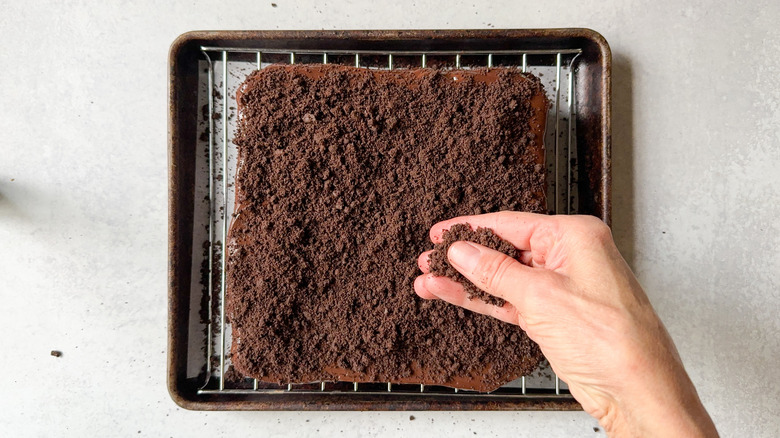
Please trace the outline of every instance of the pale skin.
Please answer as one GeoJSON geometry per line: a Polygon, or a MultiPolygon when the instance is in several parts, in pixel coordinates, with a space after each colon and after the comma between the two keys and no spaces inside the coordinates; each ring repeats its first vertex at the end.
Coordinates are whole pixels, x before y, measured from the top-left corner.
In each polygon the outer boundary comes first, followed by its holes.
{"type": "Polygon", "coordinates": [[[554,370],[589,414],[596,418],[610,437],[710,437],[719,436],[685,370],[675,346],[640,285],[615,245],[609,228],[599,219],[589,216],[553,216],[513,212],[498,213],[454,218],[434,225],[429,232],[433,243],[441,242],[442,233],[454,224],[467,223],[473,227],[489,228],[520,250],[520,262],[473,242],[455,242],[447,253],[451,265],[481,289],[507,301],[503,308],[488,304],[479,299],[469,300],[461,285],[445,277],[438,277],[429,273],[428,252],[421,254],[418,263],[423,273],[414,282],[415,292],[423,299],[437,299],[520,326],[538,344],[554,370]]]}

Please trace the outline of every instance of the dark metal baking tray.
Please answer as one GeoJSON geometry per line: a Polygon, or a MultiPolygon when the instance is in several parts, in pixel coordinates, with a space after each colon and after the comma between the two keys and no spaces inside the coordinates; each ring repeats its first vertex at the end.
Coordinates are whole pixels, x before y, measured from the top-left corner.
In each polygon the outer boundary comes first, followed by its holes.
{"type": "MultiPolygon", "coordinates": [[[[293,62],[322,62],[346,62],[369,68],[411,67],[420,62],[455,67],[513,65],[549,72],[547,89],[553,103],[549,116],[546,143],[550,157],[548,198],[551,213],[595,215],[610,224],[610,170],[611,52],[603,37],[590,29],[532,29],[526,30],[370,31],[205,31],[182,34],[171,46],[169,57],[169,256],[168,389],[175,402],[186,409],[219,410],[521,410],[564,410],[581,408],[556,378],[554,389],[539,388],[526,390],[525,377],[521,387],[509,387],[487,394],[433,387],[365,385],[326,383],[281,387],[260,382],[235,388],[225,387],[226,356],[223,352],[215,364],[211,343],[216,333],[200,316],[220,299],[217,293],[202,300],[203,290],[198,283],[203,240],[197,237],[202,220],[203,131],[206,122],[209,166],[217,166],[216,158],[224,159],[221,174],[209,170],[208,181],[225,180],[223,193],[210,193],[208,212],[215,213],[215,198],[225,201],[221,219],[208,219],[209,227],[229,216],[228,161],[229,106],[226,93],[220,93],[214,70],[220,61],[258,62],[293,62]],[[213,150],[219,133],[226,152],[221,156],[213,150]],[[208,66],[209,87],[204,87],[204,67],[208,66]],[[214,121],[217,117],[223,125],[221,133],[214,121]],[[208,115],[200,110],[208,101],[208,115]]],[[[209,257],[218,255],[220,242],[210,230],[207,244],[209,257]]],[[[223,62],[223,91],[227,91],[228,64],[223,62]]],[[[225,326],[222,322],[222,351],[225,351],[225,326]]],[[[230,77],[234,84],[243,79],[230,77]]]]}

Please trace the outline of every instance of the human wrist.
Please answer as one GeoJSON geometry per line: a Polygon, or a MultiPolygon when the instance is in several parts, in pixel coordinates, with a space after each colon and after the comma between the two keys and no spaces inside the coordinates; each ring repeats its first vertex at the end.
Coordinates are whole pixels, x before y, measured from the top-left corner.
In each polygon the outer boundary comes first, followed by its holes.
{"type": "Polygon", "coordinates": [[[598,421],[609,437],[689,437],[694,438],[717,437],[718,435],[713,423],[702,407],[679,406],[673,407],[664,407],[660,409],[650,409],[632,410],[616,407],[598,421]]]}
{"type": "Polygon", "coordinates": [[[597,419],[609,437],[668,437],[672,436],[687,437],[718,437],[717,432],[711,419],[702,404],[690,380],[680,364],[679,371],[675,369],[674,376],[658,376],[651,380],[641,379],[648,383],[643,387],[618,395],[609,405],[602,409],[603,415],[597,419]]]}

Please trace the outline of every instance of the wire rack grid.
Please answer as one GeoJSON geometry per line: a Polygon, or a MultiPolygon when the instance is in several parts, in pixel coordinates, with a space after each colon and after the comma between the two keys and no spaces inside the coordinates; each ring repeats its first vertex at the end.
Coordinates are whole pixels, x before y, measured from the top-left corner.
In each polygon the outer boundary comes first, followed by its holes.
{"type": "MultiPolygon", "coordinates": [[[[203,146],[204,154],[198,157],[199,172],[196,177],[196,191],[204,201],[196,213],[207,224],[195,232],[195,241],[206,241],[202,254],[193,251],[194,263],[201,261],[201,269],[193,268],[193,289],[205,280],[208,290],[192,290],[194,298],[207,292],[208,304],[192,299],[190,312],[196,315],[207,306],[207,321],[204,334],[205,358],[201,348],[190,348],[188,375],[203,375],[203,383],[197,394],[256,394],[328,392],[372,394],[398,392],[402,393],[451,396],[459,394],[529,398],[544,396],[571,398],[567,387],[546,364],[530,376],[524,376],[490,393],[481,393],[439,386],[381,383],[331,382],[279,385],[246,378],[238,384],[226,378],[228,372],[231,331],[225,317],[226,238],[234,200],[233,181],[237,164],[235,147],[231,141],[237,122],[235,91],[249,73],[274,63],[334,63],[372,69],[427,67],[466,69],[478,67],[496,67],[513,66],[541,77],[551,104],[548,115],[545,139],[547,170],[547,198],[551,214],[576,214],[578,209],[576,171],[576,118],[575,109],[576,87],[574,70],[581,50],[569,48],[554,50],[506,50],[486,52],[439,51],[382,51],[304,50],[297,51],[263,48],[239,48],[203,46],[198,101],[201,108],[199,147],[203,146]]],[[[198,317],[191,319],[190,333],[198,333],[198,317]]]]}

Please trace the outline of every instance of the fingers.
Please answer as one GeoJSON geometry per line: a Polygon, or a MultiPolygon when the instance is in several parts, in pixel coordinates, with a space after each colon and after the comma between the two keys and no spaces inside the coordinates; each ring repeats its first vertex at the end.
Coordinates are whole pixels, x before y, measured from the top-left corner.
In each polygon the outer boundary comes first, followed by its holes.
{"type": "Polygon", "coordinates": [[[554,220],[552,216],[532,213],[503,211],[501,212],[472,216],[461,216],[437,223],[430,229],[430,238],[433,243],[440,243],[442,239],[442,233],[453,225],[461,223],[469,223],[473,229],[480,227],[492,229],[499,237],[510,242],[519,250],[531,250],[530,240],[535,230],[542,225],[547,224],[554,220]]]}
{"type": "Polygon", "coordinates": [[[555,274],[550,271],[528,267],[516,260],[502,253],[472,242],[458,241],[451,245],[447,254],[450,264],[476,286],[490,294],[504,299],[512,303],[521,312],[526,312],[525,305],[530,294],[536,294],[540,291],[548,289],[551,283],[550,276],[555,274]]]}
{"type": "Polygon", "coordinates": [[[414,282],[414,289],[416,294],[421,298],[428,300],[438,298],[428,290],[425,286],[425,277],[431,274],[423,275],[417,277],[414,282]]]}
{"type": "Polygon", "coordinates": [[[508,302],[502,307],[489,304],[477,298],[473,299],[469,299],[466,292],[460,284],[448,278],[434,276],[430,274],[426,274],[418,277],[415,281],[415,290],[421,297],[426,296],[430,296],[464,308],[471,311],[493,317],[508,323],[519,324],[523,329],[525,324],[515,306],[508,302]]]}
{"type": "Polygon", "coordinates": [[[521,263],[528,266],[532,266],[533,260],[533,255],[531,251],[519,251],[518,259],[519,259],[521,263]]]}
{"type": "Polygon", "coordinates": [[[426,274],[429,273],[430,269],[429,264],[429,260],[430,254],[434,251],[430,250],[424,252],[418,257],[417,264],[419,268],[422,272],[426,274]]]}
{"type": "MultiPolygon", "coordinates": [[[[418,267],[424,274],[428,274],[430,272],[429,261],[429,256],[434,251],[430,250],[422,253],[418,258],[418,267]]],[[[421,298],[426,299],[435,299],[436,297],[428,292],[422,285],[417,282],[421,280],[422,275],[415,280],[414,287],[416,292],[421,298]]]]}

